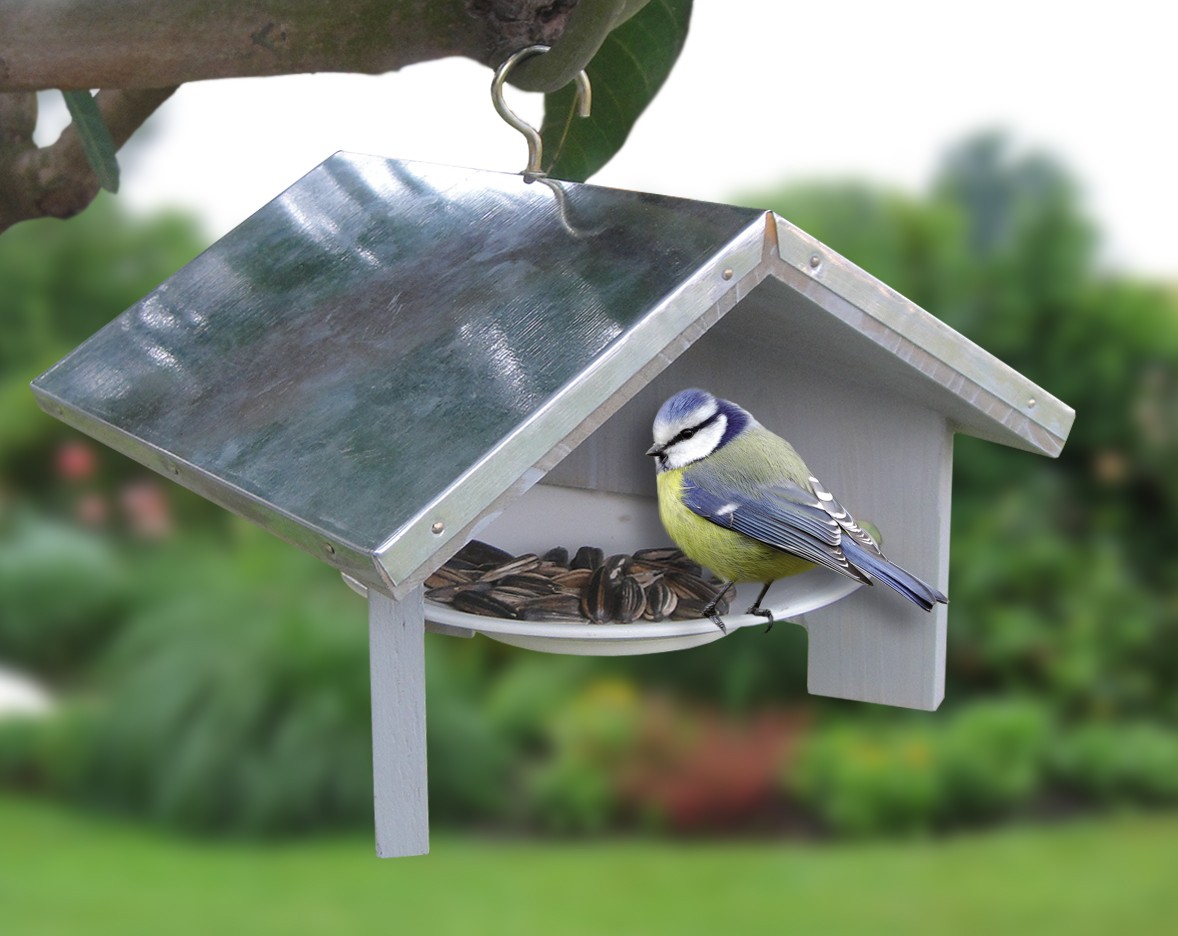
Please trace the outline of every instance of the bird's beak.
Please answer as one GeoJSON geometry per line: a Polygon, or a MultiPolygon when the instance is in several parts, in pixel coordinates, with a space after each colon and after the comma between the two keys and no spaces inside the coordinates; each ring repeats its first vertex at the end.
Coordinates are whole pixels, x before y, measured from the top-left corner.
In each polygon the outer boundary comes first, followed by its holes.
{"type": "Polygon", "coordinates": [[[652,456],[657,457],[663,453],[663,446],[656,443],[649,448],[645,453],[648,456],[652,456]]]}

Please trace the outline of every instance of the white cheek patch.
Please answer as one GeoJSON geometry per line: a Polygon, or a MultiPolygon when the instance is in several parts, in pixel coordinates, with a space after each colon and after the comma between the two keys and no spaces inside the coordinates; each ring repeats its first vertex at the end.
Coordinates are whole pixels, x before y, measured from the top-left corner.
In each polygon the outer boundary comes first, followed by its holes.
{"type": "Polygon", "coordinates": [[[710,454],[719,444],[727,427],[727,418],[721,414],[711,423],[697,432],[691,438],[682,440],[667,449],[665,455],[667,468],[671,470],[681,468],[710,454]]]}

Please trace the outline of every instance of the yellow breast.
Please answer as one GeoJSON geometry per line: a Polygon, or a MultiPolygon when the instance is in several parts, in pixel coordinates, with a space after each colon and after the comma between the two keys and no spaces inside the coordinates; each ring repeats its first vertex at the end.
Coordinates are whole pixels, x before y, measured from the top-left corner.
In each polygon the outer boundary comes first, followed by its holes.
{"type": "Polygon", "coordinates": [[[694,513],[683,504],[681,496],[683,469],[661,472],[657,477],[657,487],[660,518],[668,534],[686,555],[714,572],[723,579],[739,582],[766,582],[799,573],[814,567],[811,562],[766,545],[743,534],[708,521],[694,513]]]}

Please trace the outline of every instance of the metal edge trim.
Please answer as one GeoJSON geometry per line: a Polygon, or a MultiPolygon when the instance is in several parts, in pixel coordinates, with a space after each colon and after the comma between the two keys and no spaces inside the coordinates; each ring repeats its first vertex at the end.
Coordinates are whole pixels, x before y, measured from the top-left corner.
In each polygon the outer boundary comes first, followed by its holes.
{"type": "MultiPolygon", "coordinates": [[[[890,287],[774,212],[769,223],[776,226],[779,258],[795,276],[799,273],[836,303],[819,303],[889,352],[901,358],[946,392],[955,395],[979,414],[979,419],[1021,440],[1019,447],[1054,457],[1061,451],[1076,417],[1073,409],[984,349],[890,287]],[[867,330],[847,312],[851,308],[880,326],[867,330]],[[918,355],[926,358],[926,367],[916,363],[918,355]]],[[[969,435],[977,427],[961,426],[969,435]]]]}

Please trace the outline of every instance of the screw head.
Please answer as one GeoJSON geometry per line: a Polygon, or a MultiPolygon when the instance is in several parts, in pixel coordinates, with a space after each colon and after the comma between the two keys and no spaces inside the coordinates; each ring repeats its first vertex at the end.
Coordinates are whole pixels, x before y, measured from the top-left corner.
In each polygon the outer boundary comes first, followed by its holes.
{"type": "Polygon", "coordinates": [[[439,520],[433,523],[431,527],[431,532],[436,535],[443,533],[445,529],[445,525],[443,521],[439,520]]]}
{"type": "Polygon", "coordinates": [[[734,275],[734,270],[731,268],[725,268],[722,273],[723,280],[731,280],[734,275]]]}
{"type": "Polygon", "coordinates": [[[812,270],[817,270],[821,266],[822,260],[819,254],[815,253],[809,257],[809,265],[812,270]]]}

